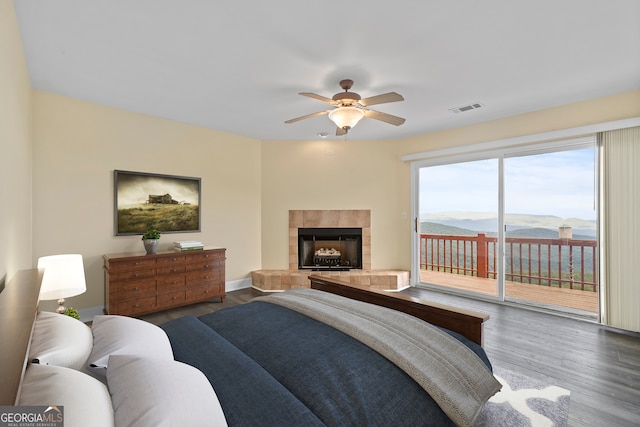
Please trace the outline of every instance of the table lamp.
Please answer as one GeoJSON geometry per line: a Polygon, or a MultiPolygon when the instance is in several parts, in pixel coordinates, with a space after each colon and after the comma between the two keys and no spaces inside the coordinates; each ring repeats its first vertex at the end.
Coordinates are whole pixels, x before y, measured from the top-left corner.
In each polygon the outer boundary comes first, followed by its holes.
{"type": "Polygon", "coordinates": [[[67,310],[64,306],[65,298],[75,296],[86,292],[86,284],[83,263],[81,254],[64,254],[41,257],[38,261],[38,268],[43,268],[44,272],[39,297],[40,300],[53,300],[57,299],[58,305],[57,312],[62,314],[67,310]]]}

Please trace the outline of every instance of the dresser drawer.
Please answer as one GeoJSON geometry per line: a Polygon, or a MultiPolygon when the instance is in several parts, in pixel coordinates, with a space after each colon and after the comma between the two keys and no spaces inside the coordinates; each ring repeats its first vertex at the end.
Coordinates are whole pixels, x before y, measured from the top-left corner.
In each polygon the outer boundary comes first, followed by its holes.
{"type": "Polygon", "coordinates": [[[110,274],[110,280],[115,282],[116,281],[134,281],[138,280],[151,278],[155,278],[156,274],[155,268],[153,269],[144,268],[144,269],[133,270],[123,271],[117,271],[110,274]]]}
{"type": "Polygon", "coordinates": [[[186,292],[186,302],[195,301],[200,301],[209,299],[214,298],[218,298],[224,296],[224,285],[218,284],[214,285],[208,285],[190,288],[186,292]]]}
{"type": "Polygon", "coordinates": [[[204,259],[193,261],[195,260],[189,260],[189,264],[187,264],[186,268],[187,272],[202,270],[206,270],[219,269],[224,267],[224,259],[218,258],[212,259],[204,259]]]}
{"type": "Polygon", "coordinates": [[[205,262],[216,259],[223,260],[225,259],[224,252],[214,251],[194,251],[190,252],[187,258],[187,263],[191,264],[192,263],[200,263],[205,262]]]}
{"type": "Polygon", "coordinates": [[[186,283],[186,278],[184,274],[180,275],[176,275],[162,276],[157,278],[157,292],[159,293],[166,292],[174,290],[184,290],[186,283]]]}
{"type": "Polygon", "coordinates": [[[117,295],[121,295],[123,298],[130,297],[137,297],[145,295],[154,295],[156,292],[156,283],[155,279],[150,280],[146,279],[147,280],[133,281],[118,281],[110,282],[110,291],[117,295]]]}
{"type": "Polygon", "coordinates": [[[186,294],[184,290],[180,292],[175,292],[164,294],[160,294],[157,296],[158,302],[158,307],[172,307],[178,305],[184,304],[186,300],[186,294]]]}
{"type": "Polygon", "coordinates": [[[187,273],[186,278],[186,283],[188,287],[200,284],[217,284],[224,283],[224,272],[218,270],[200,270],[187,273]]]}
{"type": "Polygon", "coordinates": [[[156,310],[157,306],[157,300],[155,295],[151,296],[138,298],[130,298],[117,301],[114,308],[113,306],[110,312],[121,315],[132,315],[151,312],[156,310]]]}
{"type": "Polygon", "coordinates": [[[160,268],[157,271],[159,276],[169,275],[180,274],[184,274],[186,271],[186,266],[184,265],[170,265],[172,266],[168,266],[160,268]]]}
{"type": "Polygon", "coordinates": [[[156,267],[156,259],[154,258],[136,257],[136,258],[125,260],[113,261],[113,260],[109,262],[109,273],[117,273],[126,271],[137,270],[152,269],[156,267]]]}
{"type": "Polygon", "coordinates": [[[157,259],[157,263],[158,267],[165,267],[173,265],[179,265],[184,264],[186,259],[185,255],[181,254],[177,254],[174,256],[166,256],[158,257],[157,259]]]}

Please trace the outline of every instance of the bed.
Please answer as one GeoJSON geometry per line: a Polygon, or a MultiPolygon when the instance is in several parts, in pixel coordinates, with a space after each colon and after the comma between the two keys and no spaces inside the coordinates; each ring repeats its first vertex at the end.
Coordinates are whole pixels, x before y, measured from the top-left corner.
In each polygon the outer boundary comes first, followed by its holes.
{"type": "Polygon", "coordinates": [[[65,408],[65,425],[107,425],[172,425],[172,419],[181,425],[293,425],[454,425],[471,426],[483,405],[501,387],[491,373],[491,366],[482,347],[482,326],[488,316],[385,292],[351,286],[336,280],[311,275],[312,289],[298,289],[255,299],[249,303],[197,317],[186,316],[157,327],[141,320],[116,316],[96,316],[91,330],[77,321],[72,325],[75,331],[56,335],[59,349],[53,352],[38,336],[53,336],[49,323],[69,323],[65,316],[36,314],[37,293],[40,277],[37,270],[20,271],[0,295],[0,307],[20,294],[20,299],[30,300],[9,316],[2,310],[2,339],[11,328],[8,323],[21,324],[19,349],[4,349],[0,376],[3,385],[0,405],[58,405],[65,408]],[[74,355],[67,354],[71,348],[83,348],[74,355]],[[419,319],[428,319],[436,328],[419,319]]]}

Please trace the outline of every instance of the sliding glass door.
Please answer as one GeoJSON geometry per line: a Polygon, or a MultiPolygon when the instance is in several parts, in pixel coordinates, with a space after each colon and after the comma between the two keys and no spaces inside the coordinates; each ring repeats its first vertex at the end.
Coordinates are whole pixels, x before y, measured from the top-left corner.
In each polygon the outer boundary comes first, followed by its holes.
{"type": "Polygon", "coordinates": [[[476,294],[588,315],[598,313],[597,239],[595,141],[581,141],[568,144],[549,144],[533,149],[529,147],[496,152],[484,159],[439,159],[421,164],[414,168],[416,210],[415,265],[421,284],[432,287],[444,287],[451,291],[476,294]]]}
{"type": "Polygon", "coordinates": [[[497,253],[498,219],[498,159],[489,159],[424,167],[419,170],[419,214],[418,218],[420,282],[462,291],[492,295],[497,295],[498,259],[497,253]]]}
{"type": "Polygon", "coordinates": [[[510,157],[504,159],[505,205],[505,290],[506,298],[543,306],[558,306],[568,311],[597,313],[598,309],[596,208],[595,147],[510,157]]]}

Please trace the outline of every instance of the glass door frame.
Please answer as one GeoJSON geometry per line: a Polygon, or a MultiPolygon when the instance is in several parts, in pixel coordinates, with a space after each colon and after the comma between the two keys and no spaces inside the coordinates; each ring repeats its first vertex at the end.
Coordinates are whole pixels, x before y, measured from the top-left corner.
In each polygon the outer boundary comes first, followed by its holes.
{"type": "MultiPolygon", "coordinates": [[[[432,158],[427,157],[411,162],[411,210],[414,222],[411,235],[411,277],[412,285],[439,290],[443,290],[460,295],[501,302],[514,300],[505,296],[505,276],[504,271],[505,239],[504,162],[505,158],[564,151],[585,148],[593,148],[597,154],[597,146],[596,135],[546,142],[530,143],[525,145],[498,147],[466,153],[441,156],[436,155],[432,158]],[[487,159],[498,159],[498,229],[497,290],[495,296],[424,283],[420,282],[420,264],[419,197],[419,173],[421,168],[433,166],[439,166],[487,159]]],[[[596,201],[597,223],[598,229],[601,220],[600,209],[598,205],[599,195],[598,175],[597,170],[593,172],[596,180],[594,184],[594,200],[596,201]]],[[[600,247],[599,231],[596,230],[599,249],[600,247]]],[[[596,153],[596,168],[599,161],[596,153]]]]}
{"type": "Polygon", "coordinates": [[[476,153],[451,156],[411,163],[411,194],[412,210],[414,221],[414,226],[412,234],[412,256],[411,269],[412,285],[435,289],[489,300],[498,301],[504,301],[504,276],[503,272],[504,264],[503,241],[504,237],[503,226],[503,211],[504,207],[503,198],[503,161],[500,155],[493,151],[476,153]],[[498,224],[498,238],[496,262],[496,294],[492,295],[447,287],[442,285],[421,283],[420,278],[420,259],[419,202],[420,198],[419,177],[420,169],[425,167],[440,166],[486,160],[498,159],[498,204],[497,208],[498,224]]]}

